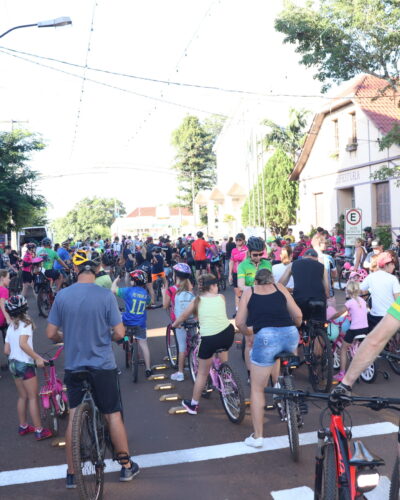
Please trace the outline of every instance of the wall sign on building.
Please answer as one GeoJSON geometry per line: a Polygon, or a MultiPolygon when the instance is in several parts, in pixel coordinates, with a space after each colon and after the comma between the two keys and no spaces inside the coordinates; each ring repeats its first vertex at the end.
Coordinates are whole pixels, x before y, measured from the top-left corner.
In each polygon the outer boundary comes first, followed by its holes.
{"type": "Polygon", "coordinates": [[[361,209],[357,209],[346,209],[345,214],[345,241],[347,246],[354,246],[356,239],[362,237],[362,213],[361,209]]]}

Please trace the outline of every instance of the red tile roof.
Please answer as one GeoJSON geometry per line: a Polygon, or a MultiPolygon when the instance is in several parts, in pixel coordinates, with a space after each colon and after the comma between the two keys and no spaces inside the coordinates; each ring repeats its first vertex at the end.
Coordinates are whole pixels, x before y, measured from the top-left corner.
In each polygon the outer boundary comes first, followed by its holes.
{"type": "MultiPolygon", "coordinates": [[[[157,207],[138,207],[126,216],[129,217],[156,217],[157,211],[157,207]]],[[[176,216],[180,215],[185,216],[190,216],[192,215],[191,211],[187,208],[179,207],[169,207],[170,216],[176,216]]]]}

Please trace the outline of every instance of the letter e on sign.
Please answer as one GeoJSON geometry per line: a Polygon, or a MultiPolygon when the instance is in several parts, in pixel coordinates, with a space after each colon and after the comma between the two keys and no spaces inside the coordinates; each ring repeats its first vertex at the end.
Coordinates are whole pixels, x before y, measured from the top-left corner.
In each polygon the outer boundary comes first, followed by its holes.
{"type": "Polygon", "coordinates": [[[345,215],[345,237],[347,245],[354,245],[356,239],[362,235],[362,213],[360,209],[347,209],[345,215]]]}

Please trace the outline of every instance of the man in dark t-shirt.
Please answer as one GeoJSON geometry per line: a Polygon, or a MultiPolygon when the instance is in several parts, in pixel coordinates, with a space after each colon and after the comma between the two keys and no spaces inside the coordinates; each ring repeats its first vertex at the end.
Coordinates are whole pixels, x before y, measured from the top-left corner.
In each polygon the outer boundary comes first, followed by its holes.
{"type": "MultiPolygon", "coordinates": [[[[329,298],[329,284],[327,272],[323,264],[318,261],[318,253],[313,249],[308,249],[301,260],[296,260],[289,265],[279,282],[286,285],[292,275],[294,280],[293,297],[303,313],[303,319],[310,319],[310,312],[309,304],[310,300],[320,301],[326,304],[326,299],[329,298]]],[[[323,321],[326,319],[326,308],[324,307],[319,317],[312,318],[323,321]]]]}

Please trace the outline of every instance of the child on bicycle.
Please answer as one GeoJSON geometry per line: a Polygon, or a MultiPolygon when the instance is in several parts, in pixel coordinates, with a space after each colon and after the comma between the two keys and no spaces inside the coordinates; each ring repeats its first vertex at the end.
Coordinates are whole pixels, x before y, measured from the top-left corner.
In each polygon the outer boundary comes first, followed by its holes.
{"type": "Polygon", "coordinates": [[[150,360],[150,353],[147,341],[147,331],[146,327],[147,319],[146,307],[150,304],[151,299],[146,287],[148,279],[145,272],[138,269],[129,273],[131,281],[131,287],[118,288],[117,284],[119,277],[116,278],[112,284],[111,291],[124,300],[125,304],[125,310],[122,316],[123,324],[127,327],[132,327],[134,331],[134,337],[138,340],[139,346],[143,356],[145,364],[145,373],[147,378],[152,375],[150,360]]]}
{"type": "MultiPolygon", "coordinates": [[[[188,306],[195,298],[192,292],[193,286],[190,280],[192,273],[189,265],[185,263],[178,263],[173,267],[174,275],[174,285],[166,290],[163,297],[163,308],[170,308],[170,316],[172,322],[185,311],[188,306]]],[[[187,328],[176,328],[175,333],[178,345],[178,371],[171,375],[171,379],[177,381],[184,381],[184,367],[187,345],[187,328]]],[[[195,326],[189,330],[192,336],[195,332],[195,326]]],[[[188,320],[194,322],[194,318],[189,316],[188,320]]]]}
{"type": "Polygon", "coordinates": [[[232,346],[234,338],[234,328],[227,318],[225,297],[218,293],[218,280],[213,274],[204,274],[199,277],[198,283],[200,295],[196,297],[194,301],[190,303],[184,312],[179,315],[172,326],[177,328],[186,320],[193,315],[198,318],[201,336],[201,342],[198,355],[199,361],[198,371],[191,400],[183,400],[182,404],[190,414],[197,414],[199,404],[199,400],[203,391],[208,377],[214,353],[220,349],[225,349],[218,355],[222,363],[228,360],[228,350],[232,346]]]}
{"type": "Polygon", "coordinates": [[[351,319],[350,327],[346,334],[341,348],[340,357],[340,372],[333,377],[335,380],[340,382],[343,378],[345,374],[347,358],[347,352],[355,337],[359,335],[363,335],[368,333],[368,317],[367,304],[360,296],[361,292],[359,282],[354,280],[349,280],[346,289],[347,295],[349,298],[344,305],[344,307],[330,318],[331,321],[346,313],[350,315],[351,319]]]}
{"type": "Polygon", "coordinates": [[[35,362],[38,367],[43,368],[45,360],[33,350],[32,341],[32,337],[34,325],[32,321],[26,313],[28,308],[26,298],[21,295],[14,295],[5,301],[5,308],[11,321],[6,334],[4,351],[9,357],[9,369],[14,378],[18,393],[18,399],[17,408],[19,424],[18,433],[22,436],[33,432],[37,441],[52,437],[52,432],[48,429],[42,427],[40,415],[38,396],[38,380],[36,374],[35,362]],[[34,426],[28,425],[27,420],[27,411],[28,407],[34,426]]]}

